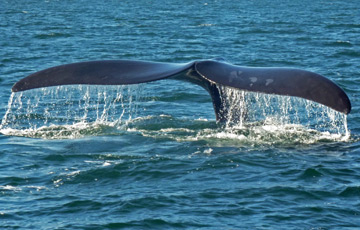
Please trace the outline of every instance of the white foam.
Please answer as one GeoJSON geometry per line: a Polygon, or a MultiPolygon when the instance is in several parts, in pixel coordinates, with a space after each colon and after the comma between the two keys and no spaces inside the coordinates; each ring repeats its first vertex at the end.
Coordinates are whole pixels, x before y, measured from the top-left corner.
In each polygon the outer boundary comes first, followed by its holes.
{"type": "Polygon", "coordinates": [[[3,186],[0,186],[0,190],[4,190],[16,192],[25,191],[23,190],[27,191],[31,191],[30,192],[34,190],[34,188],[37,192],[38,191],[46,189],[46,187],[44,186],[26,185],[28,186],[15,186],[7,185],[3,186]]]}
{"type": "Polygon", "coordinates": [[[0,186],[0,189],[3,190],[20,191],[21,191],[21,188],[20,188],[16,186],[6,185],[4,186],[0,186]]]}

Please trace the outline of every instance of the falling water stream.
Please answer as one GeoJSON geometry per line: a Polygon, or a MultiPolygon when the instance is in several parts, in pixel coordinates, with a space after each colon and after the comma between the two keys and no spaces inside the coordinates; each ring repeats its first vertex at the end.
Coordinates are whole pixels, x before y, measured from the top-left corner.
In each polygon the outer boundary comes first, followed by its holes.
{"type": "Polygon", "coordinates": [[[213,126],[214,122],[206,119],[179,118],[174,114],[166,114],[154,115],[146,107],[146,94],[143,89],[146,84],[139,85],[119,86],[62,86],[39,89],[11,94],[8,104],[8,108],[2,120],[0,132],[6,135],[11,135],[50,139],[78,138],[91,135],[119,135],[125,132],[138,132],[142,135],[157,138],[162,137],[174,139],[180,141],[211,140],[234,140],[251,144],[260,143],[271,144],[279,142],[288,143],[312,143],[325,140],[345,141],[349,139],[350,135],[347,125],[346,116],[322,105],[306,100],[294,97],[263,94],[243,91],[222,86],[218,86],[223,93],[222,100],[228,108],[227,123],[213,126]],[[154,127],[154,122],[159,125],[154,127]],[[179,124],[183,124],[182,128],[179,124]]]}
{"type": "Polygon", "coordinates": [[[37,89],[29,92],[16,93],[12,93],[10,97],[7,110],[2,120],[1,127],[2,133],[12,135],[46,138],[75,138],[87,135],[92,135],[101,132],[102,127],[114,127],[118,128],[130,121],[136,116],[136,111],[139,101],[140,86],[133,85],[131,86],[120,86],[108,88],[101,86],[63,86],[48,88],[37,89]]]}

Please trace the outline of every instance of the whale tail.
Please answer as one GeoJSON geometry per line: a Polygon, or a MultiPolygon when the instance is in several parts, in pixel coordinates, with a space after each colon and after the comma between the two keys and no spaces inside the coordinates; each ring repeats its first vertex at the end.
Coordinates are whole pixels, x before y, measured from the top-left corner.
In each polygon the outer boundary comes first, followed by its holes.
{"type": "Polygon", "coordinates": [[[123,85],[143,83],[153,81],[170,78],[192,82],[206,89],[211,96],[216,116],[217,121],[221,121],[225,119],[224,114],[226,110],[226,105],[222,102],[221,97],[222,92],[217,85],[226,86],[247,91],[299,97],[319,103],[345,114],[351,113],[351,104],[347,95],[340,87],[330,80],[318,74],[304,70],[288,68],[255,68],[232,65],[223,61],[222,59],[212,60],[198,61],[182,64],[167,63],[140,61],[120,60],[96,61],[84,62],[62,65],[43,70],[32,74],[15,83],[11,90],[15,92],[23,91],[38,88],[63,85],[85,84],[100,85],[123,85]]]}

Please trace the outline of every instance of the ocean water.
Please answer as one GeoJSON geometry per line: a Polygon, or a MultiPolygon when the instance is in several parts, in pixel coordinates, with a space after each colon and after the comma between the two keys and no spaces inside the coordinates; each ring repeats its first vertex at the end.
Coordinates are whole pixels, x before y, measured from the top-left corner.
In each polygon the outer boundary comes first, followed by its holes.
{"type": "Polygon", "coordinates": [[[128,1],[112,0],[106,1],[0,0],[0,229],[360,229],[360,101],[360,9],[358,1],[261,0],[245,1],[212,0],[190,1],[128,1]],[[11,88],[14,83],[31,73],[57,65],[80,61],[122,59],[157,61],[180,63],[217,57],[222,57],[234,64],[247,66],[292,67],[314,71],[334,81],[346,91],[352,103],[352,112],[346,116],[312,102],[290,97],[273,96],[227,89],[226,97],[232,107],[230,116],[237,116],[246,108],[247,120],[217,125],[209,94],[194,84],[170,80],[127,86],[62,86],[11,94],[11,88]]]}

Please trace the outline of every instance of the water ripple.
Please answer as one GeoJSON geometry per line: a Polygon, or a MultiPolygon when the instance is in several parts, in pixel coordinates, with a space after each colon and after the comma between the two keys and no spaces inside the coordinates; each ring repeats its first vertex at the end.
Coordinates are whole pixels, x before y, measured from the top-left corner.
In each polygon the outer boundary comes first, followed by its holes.
{"type": "MultiPolygon", "coordinates": [[[[358,229],[360,225],[359,180],[360,165],[359,68],[359,1],[313,1],[309,0],[279,1],[200,1],[184,2],[167,0],[149,1],[15,1],[3,0],[0,12],[0,67],[1,97],[0,114],[3,118],[0,130],[0,226],[5,229],[272,229],[358,229]],[[81,61],[105,59],[129,59],[185,63],[197,59],[206,59],[220,56],[235,64],[247,66],[280,66],[306,69],[320,73],[339,84],[349,95],[353,106],[351,114],[345,118],[323,109],[300,101],[247,94],[250,107],[249,123],[217,125],[215,119],[211,102],[207,92],[192,84],[172,81],[153,82],[139,88],[70,86],[11,95],[11,87],[18,80],[36,71],[57,65],[81,61]],[[284,111],[281,116],[275,116],[280,113],[278,103],[284,111]],[[296,112],[303,117],[290,116],[296,112]]],[[[236,108],[229,116],[237,116],[236,108]]]]}

